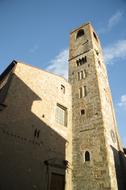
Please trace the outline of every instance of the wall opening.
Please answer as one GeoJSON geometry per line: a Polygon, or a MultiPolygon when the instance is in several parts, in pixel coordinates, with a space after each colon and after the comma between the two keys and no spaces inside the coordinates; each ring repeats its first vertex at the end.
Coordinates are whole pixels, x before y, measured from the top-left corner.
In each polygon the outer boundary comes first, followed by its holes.
{"type": "Polygon", "coordinates": [[[79,98],[82,98],[83,94],[83,91],[81,86],[79,89],[79,98]]]}
{"type": "Polygon", "coordinates": [[[87,57],[85,57],[87,56],[83,57],[80,59],[76,61],[77,66],[80,66],[86,63],[87,61],[87,57]]]}
{"type": "Polygon", "coordinates": [[[81,115],[85,115],[85,109],[82,109],[81,111],[81,115]]]}
{"type": "Polygon", "coordinates": [[[65,86],[61,84],[61,90],[63,93],[64,95],[65,93],[65,86]]]}
{"type": "Polygon", "coordinates": [[[77,32],[76,39],[77,39],[83,36],[84,35],[84,31],[85,30],[81,29],[77,32]]]}
{"type": "Polygon", "coordinates": [[[88,161],[90,161],[90,155],[89,151],[86,151],[85,154],[85,162],[88,161]]]}
{"type": "Polygon", "coordinates": [[[93,35],[97,42],[98,42],[98,39],[94,31],[93,34],[93,35]]]}
{"type": "Polygon", "coordinates": [[[84,91],[84,97],[87,96],[87,87],[85,85],[83,89],[84,91]]]}

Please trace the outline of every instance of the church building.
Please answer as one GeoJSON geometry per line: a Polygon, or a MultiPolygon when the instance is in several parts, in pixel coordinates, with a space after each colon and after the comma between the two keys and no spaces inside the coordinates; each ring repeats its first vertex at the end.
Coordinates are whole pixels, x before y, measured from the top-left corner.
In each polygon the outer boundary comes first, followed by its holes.
{"type": "Polygon", "coordinates": [[[0,76],[0,190],[126,190],[126,151],[123,147],[118,133],[112,98],[108,80],[107,72],[103,57],[102,50],[99,39],[91,24],[87,23],[77,28],[70,33],[69,62],[69,74],[68,81],[62,77],[20,62],[14,60],[3,72],[0,76]]]}

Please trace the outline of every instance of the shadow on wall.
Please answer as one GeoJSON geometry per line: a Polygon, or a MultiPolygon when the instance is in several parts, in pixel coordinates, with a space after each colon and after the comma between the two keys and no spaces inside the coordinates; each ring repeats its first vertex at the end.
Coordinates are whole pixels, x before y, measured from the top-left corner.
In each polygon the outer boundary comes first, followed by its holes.
{"type": "Polygon", "coordinates": [[[30,190],[34,189],[41,190],[48,190],[57,189],[64,190],[64,182],[65,170],[67,167],[67,162],[65,159],[65,150],[66,140],[52,129],[45,122],[41,120],[35,115],[31,111],[31,107],[34,100],[40,100],[40,97],[27,86],[23,81],[13,74],[11,82],[5,101],[7,106],[4,110],[0,112],[0,190],[30,190]]]}
{"type": "Polygon", "coordinates": [[[125,153],[121,151],[117,151],[112,145],[111,148],[113,152],[115,164],[116,172],[117,182],[118,186],[118,190],[125,190],[126,188],[126,158],[124,154],[125,153]]]}

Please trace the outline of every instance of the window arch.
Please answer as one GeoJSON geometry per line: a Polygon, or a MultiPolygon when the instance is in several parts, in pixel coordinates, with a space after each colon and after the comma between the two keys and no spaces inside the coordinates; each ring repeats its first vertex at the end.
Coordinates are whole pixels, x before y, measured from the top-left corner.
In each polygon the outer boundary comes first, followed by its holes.
{"type": "Polygon", "coordinates": [[[77,32],[76,39],[77,39],[83,36],[84,35],[84,31],[85,30],[81,29],[77,32]]]}
{"type": "Polygon", "coordinates": [[[89,151],[86,151],[84,155],[85,159],[85,163],[87,161],[90,161],[90,155],[89,151]]]}

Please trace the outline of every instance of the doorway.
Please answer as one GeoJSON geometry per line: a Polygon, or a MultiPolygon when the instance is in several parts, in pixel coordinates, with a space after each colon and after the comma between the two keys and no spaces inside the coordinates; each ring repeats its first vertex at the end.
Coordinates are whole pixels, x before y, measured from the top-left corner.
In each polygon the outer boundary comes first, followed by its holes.
{"type": "Polygon", "coordinates": [[[51,179],[50,190],[64,190],[65,186],[65,175],[55,173],[51,173],[51,179]]]}

